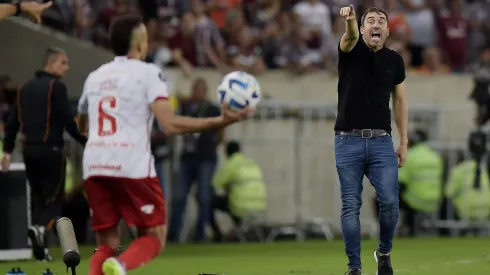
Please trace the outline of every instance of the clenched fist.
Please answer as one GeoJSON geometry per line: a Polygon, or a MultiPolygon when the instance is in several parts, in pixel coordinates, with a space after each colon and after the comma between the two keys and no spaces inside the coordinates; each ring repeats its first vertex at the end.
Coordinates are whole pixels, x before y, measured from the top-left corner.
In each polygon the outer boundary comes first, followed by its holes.
{"type": "Polygon", "coordinates": [[[340,15],[347,21],[354,20],[356,19],[355,10],[353,5],[348,6],[350,7],[342,7],[340,10],[340,15]]]}

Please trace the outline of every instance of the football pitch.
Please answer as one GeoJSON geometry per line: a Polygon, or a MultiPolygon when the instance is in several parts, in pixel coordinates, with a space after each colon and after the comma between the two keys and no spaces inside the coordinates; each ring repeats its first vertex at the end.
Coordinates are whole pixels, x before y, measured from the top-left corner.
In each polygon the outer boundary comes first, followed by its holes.
{"type": "MultiPolygon", "coordinates": [[[[173,245],[168,247],[155,261],[140,269],[129,272],[129,274],[150,275],[197,275],[201,273],[212,273],[232,275],[316,274],[329,275],[342,275],[346,270],[347,261],[343,251],[343,243],[339,241],[309,241],[301,243],[289,242],[280,242],[269,244],[227,244],[173,245]]],[[[490,238],[433,239],[401,239],[396,241],[392,257],[395,274],[434,275],[465,275],[490,274],[490,238]]],[[[0,263],[0,274],[4,274],[13,267],[19,267],[28,275],[41,275],[47,267],[56,275],[66,274],[66,270],[61,260],[49,263],[43,263],[31,261],[0,263]]],[[[376,247],[376,241],[364,241],[362,249],[363,274],[375,274],[375,263],[373,259],[373,252],[376,247]]],[[[94,247],[81,247],[82,261],[77,270],[78,275],[87,275],[88,261],[94,247]]],[[[61,259],[60,248],[51,248],[52,254],[57,259],[61,259]]]]}

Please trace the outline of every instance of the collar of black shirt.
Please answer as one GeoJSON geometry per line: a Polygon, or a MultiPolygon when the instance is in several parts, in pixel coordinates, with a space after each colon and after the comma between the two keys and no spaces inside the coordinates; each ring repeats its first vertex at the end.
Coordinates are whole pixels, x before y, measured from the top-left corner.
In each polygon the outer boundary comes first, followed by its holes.
{"type": "Polygon", "coordinates": [[[367,45],[362,37],[362,35],[359,40],[362,46],[364,47],[370,51],[374,52],[375,53],[380,53],[386,50],[386,46],[384,44],[383,47],[381,49],[375,52],[367,45]]]}
{"type": "Polygon", "coordinates": [[[59,78],[52,74],[42,70],[38,70],[36,73],[36,77],[44,77],[57,78],[59,78]]]}

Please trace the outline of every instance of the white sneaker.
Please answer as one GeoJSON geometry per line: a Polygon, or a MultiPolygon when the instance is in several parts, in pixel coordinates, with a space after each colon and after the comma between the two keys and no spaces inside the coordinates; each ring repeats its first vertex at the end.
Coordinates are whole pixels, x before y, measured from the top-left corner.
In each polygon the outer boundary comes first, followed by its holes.
{"type": "Polygon", "coordinates": [[[114,257],[112,257],[105,260],[102,266],[102,270],[105,275],[125,275],[127,274],[125,269],[123,265],[114,257]]]}

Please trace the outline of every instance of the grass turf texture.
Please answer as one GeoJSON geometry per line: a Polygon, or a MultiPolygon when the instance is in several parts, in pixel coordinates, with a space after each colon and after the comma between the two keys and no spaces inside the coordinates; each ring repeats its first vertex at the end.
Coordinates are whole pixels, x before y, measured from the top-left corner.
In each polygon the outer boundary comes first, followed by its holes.
{"type": "MultiPolygon", "coordinates": [[[[270,244],[231,244],[209,245],[176,245],[170,246],[154,261],[140,269],[130,272],[135,275],[196,275],[200,273],[214,273],[230,275],[316,274],[329,275],[342,275],[346,270],[347,259],[344,254],[342,242],[309,241],[304,243],[288,242],[281,242],[270,244]]],[[[490,238],[462,238],[460,239],[403,239],[395,241],[395,249],[392,255],[392,259],[396,274],[431,275],[465,275],[490,274],[490,238]]],[[[13,267],[20,267],[28,275],[41,275],[47,267],[57,275],[66,274],[66,270],[62,262],[59,248],[51,248],[51,252],[57,261],[49,263],[42,263],[33,261],[13,262],[0,262],[0,274],[4,274],[13,267]]],[[[374,275],[376,270],[373,253],[377,243],[373,241],[364,241],[362,246],[363,274],[369,274],[374,275]]],[[[82,261],[77,270],[78,275],[88,275],[88,261],[93,251],[93,247],[81,247],[82,261]]]]}

